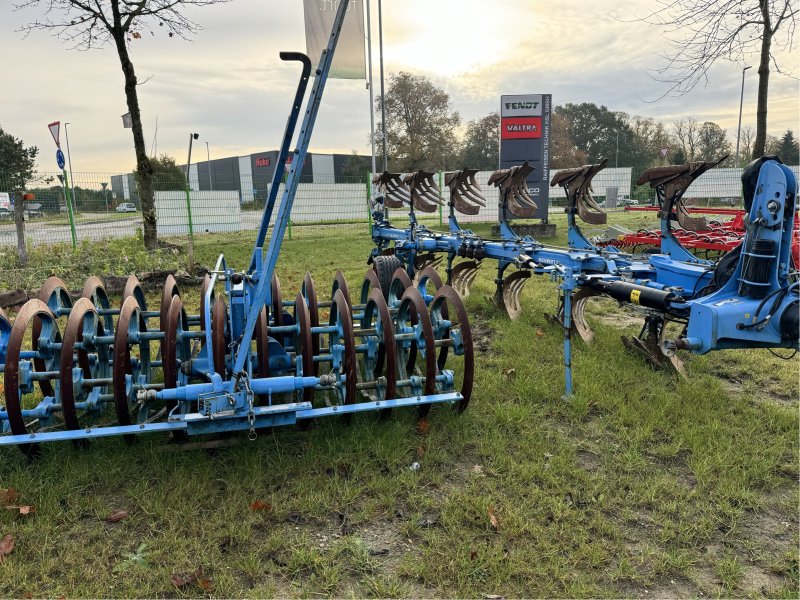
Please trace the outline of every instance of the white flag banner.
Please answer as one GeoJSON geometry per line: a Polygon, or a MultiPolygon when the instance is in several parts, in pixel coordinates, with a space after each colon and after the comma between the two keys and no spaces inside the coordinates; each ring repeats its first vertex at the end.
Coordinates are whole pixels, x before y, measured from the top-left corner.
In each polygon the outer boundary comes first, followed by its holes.
{"type": "MultiPolygon", "coordinates": [[[[347,79],[365,79],[366,75],[364,18],[363,11],[363,4],[361,0],[350,0],[342,29],[338,41],[329,75],[329,77],[347,79]]],[[[336,13],[339,6],[339,0],[304,0],[304,13],[307,53],[314,65],[319,58],[323,50],[327,47],[336,13]]]]}

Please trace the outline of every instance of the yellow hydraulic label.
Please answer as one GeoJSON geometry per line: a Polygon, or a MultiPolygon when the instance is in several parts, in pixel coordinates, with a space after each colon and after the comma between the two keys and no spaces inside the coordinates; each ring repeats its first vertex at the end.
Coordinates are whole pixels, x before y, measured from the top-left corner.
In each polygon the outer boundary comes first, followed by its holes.
{"type": "Polygon", "coordinates": [[[632,290],[630,294],[630,300],[632,303],[639,304],[640,292],[641,294],[640,290],[632,290]]]}

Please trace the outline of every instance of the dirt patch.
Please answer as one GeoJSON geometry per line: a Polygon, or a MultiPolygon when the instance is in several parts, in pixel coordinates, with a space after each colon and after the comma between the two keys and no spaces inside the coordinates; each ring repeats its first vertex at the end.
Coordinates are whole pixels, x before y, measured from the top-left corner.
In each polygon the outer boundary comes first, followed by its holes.
{"type": "Polygon", "coordinates": [[[583,469],[590,472],[594,472],[600,467],[601,461],[600,456],[593,452],[585,450],[579,450],[577,453],[577,464],[583,469]]]}
{"type": "Polygon", "coordinates": [[[483,356],[496,353],[493,347],[493,339],[496,332],[487,322],[476,315],[470,315],[470,327],[472,335],[474,350],[476,354],[483,356]]]}

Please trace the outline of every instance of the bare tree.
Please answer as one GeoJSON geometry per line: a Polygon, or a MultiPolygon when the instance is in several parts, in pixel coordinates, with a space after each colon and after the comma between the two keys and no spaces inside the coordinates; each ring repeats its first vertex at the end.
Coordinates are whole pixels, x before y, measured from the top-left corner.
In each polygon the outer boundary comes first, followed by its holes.
{"type": "Polygon", "coordinates": [[[692,117],[677,120],[673,124],[673,134],[674,138],[682,152],[683,156],[686,161],[691,161],[695,159],[697,155],[697,151],[700,141],[700,133],[701,125],[697,120],[692,117]]]}
{"type": "Polygon", "coordinates": [[[124,78],[124,87],[127,104],[131,116],[136,162],[136,169],[144,226],[144,244],[149,251],[157,248],[157,229],[153,187],[153,168],[147,154],[136,87],[138,83],[133,64],[130,57],[129,44],[136,39],[141,39],[144,33],[155,35],[155,31],[162,31],[171,38],[176,36],[185,39],[200,29],[199,25],[180,12],[187,6],[205,6],[227,2],[231,0],[23,0],[14,5],[15,10],[43,9],[43,17],[27,24],[22,29],[26,36],[35,30],[50,30],[73,49],[84,51],[112,44],[117,52],[124,78]]]}
{"type": "Polygon", "coordinates": [[[791,50],[797,15],[799,11],[796,0],[655,0],[658,7],[642,20],[665,28],[667,38],[674,49],[673,53],[664,55],[665,64],[656,70],[657,78],[671,85],[664,95],[682,95],[690,91],[700,82],[708,83],[708,71],[717,60],[723,59],[743,64],[748,56],[759,54],[756,138],[753,147],[753,158],[764,154],[767,131],[767,103],[771,61],[778,73],[782,72],[772,51],[773,42],[777,47],[791,50]]]}
{"type": "Polygon", "coordinates": [[[739,164],[735,165],[737,167],[741,167],[746,166],[751,159],[754,140],[755,140],[755,132],[752,127],[748,125],[742,128],[740,136],[740,153],[739,164]]]}

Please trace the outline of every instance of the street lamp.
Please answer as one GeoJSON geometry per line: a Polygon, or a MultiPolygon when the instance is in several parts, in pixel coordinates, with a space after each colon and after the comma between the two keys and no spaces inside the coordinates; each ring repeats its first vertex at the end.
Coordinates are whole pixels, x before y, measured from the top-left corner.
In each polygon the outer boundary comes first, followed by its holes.
{"type": "Polygon", "coordinates": [[[207,147],[207,161],[209,173],[210,191],[213,191],[213,180],[210,161],[210,156],[209,143],[206,141],[205,143],[207,147]]]}
{"type": "Polygon", "coordinates": [[[193,140],[197,140],[199,137],[199,133],[190,133],[189,138],[189,146],[187,164],[186,180],[187,182],[187,190],[190,186],[190,168],[191,164],[192,144],[193,140]]]}
{"type": "Polygon", "coordinates": [[[736,149],[734,165],[737,169],[739,165],[738,161],[739,157],[740,137],[742,115],[743,101],[743,97],[745,77],[745,71],[752,67],[748,65],[742,69],[742,81],[740,99],[740,107],[737,134],[736,149]]]}
{"type": "Polygon", "coordinates": [[[199,133],[190,133],[189,138],[189,147],[187,163],[186,182],[186,201],[188,224],[189,237],[188,240],[188,251],[189,273],[193,271],[194,264],[193,259],[193,225],[191,204],[190,197],[190,178],[191,156],[193,140],[197,140],[199,137],[199,133]]]}

